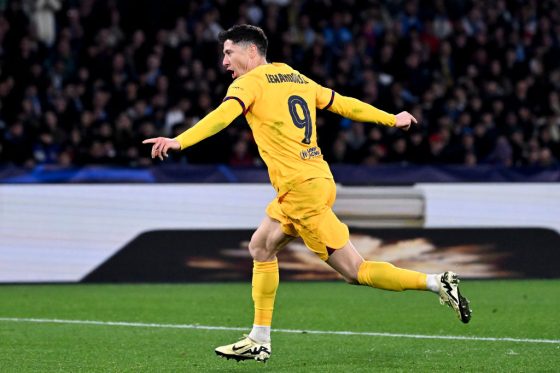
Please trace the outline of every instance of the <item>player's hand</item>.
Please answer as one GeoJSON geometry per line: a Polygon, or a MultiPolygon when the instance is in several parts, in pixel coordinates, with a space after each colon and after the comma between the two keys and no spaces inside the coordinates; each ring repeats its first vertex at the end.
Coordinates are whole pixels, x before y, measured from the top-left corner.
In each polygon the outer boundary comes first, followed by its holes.
{"type": "Polygon", "coordinates": [[[416,118],[406,111],[404,111],[397,114],[396,115],[396,127],[404,130],[407,131],[413,123],[416,124],[418,123],[416,119],[416,118]]]}
{"type": "Polygon", "coordinates": [[[181,150],[181,147],[178,141],[173,139],[162,137],[158,137],[156,138],[151,138],[147,139],[142,142],[144,144],[153,144],[151,152],[151,157],[154,158],[158,157],[162,161],[164,157],[168,157],[167,150],[181,150]]]}

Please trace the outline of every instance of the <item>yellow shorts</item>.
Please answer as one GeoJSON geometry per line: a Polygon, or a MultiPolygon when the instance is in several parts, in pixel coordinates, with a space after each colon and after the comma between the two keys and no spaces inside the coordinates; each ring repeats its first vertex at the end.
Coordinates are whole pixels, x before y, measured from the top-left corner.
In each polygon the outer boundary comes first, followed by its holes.
{"type": "Polygon", "coordinates": [[[323,260],[327,260],[332,251],[343,247],[349,241],[349,231],[347,226],[338,219],[332,210],[336,197],[336,186],[333,179],[317,178],[307,180],[274,199],[267,207],[266,212],[268,216],[280,222],[284,233],[293,236],[300,236],[308,248],[318,255],[323,260]]]}

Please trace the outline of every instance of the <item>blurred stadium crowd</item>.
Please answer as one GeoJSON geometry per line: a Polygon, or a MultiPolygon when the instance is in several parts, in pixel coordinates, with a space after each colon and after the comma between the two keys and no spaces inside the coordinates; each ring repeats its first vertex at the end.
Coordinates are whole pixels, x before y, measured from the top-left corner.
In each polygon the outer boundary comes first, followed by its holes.
{"type": "MultiPolygon", "coordinates": [[[[197,1],[109,0],[0,0],[0,163],[31,167],[42,164],[69,166],[94,164],[136,166],[152,165],[148,147],[140,143],[145,137],[173,136],[185,130],[220,103],[232,78],[221,67],[222,56],[216,34],[238,22],[262,26],[269,38],[269,61],[286,62],[319,83],[390,112],[409,111],[419,120],[419,126],[404,134],[391,128],[353,123],[325,111],[317,119],[320,146],[329,162],[373,165],[381,163],[527,166],[546,167],[557,166],[560,159],[560,10],[556,0],[500,0],[478,1],[438,0],[381,1],[339,0],[201,0],[197,1]]],[[[219,163],[242,167],[261,163],[245,120],[240,118],[219,134],[182,153],[172,155],[168,162],[219,163]]]]}

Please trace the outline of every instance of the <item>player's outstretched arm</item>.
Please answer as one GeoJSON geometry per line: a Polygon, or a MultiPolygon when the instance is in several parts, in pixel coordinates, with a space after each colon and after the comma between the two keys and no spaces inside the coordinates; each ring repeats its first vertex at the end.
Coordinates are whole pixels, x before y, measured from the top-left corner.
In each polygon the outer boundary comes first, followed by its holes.
{"type": "Polygon", "coordinates": [[[162,161],[167,155],[167,150],[181,150],[193,145],[217,133],[226,127],[238,116],[243,112],[242,108],[236,100],[228,100],[223,102],[220,106],[207,115],[194,126],[185,131],[173,139],[162,137],[146,139],[142,142],[145,144],[153,143],[151,154],[152,158],[159,157],[162,161]]]}
{"type": "Polygon", "coordinates": [[[336,94],[333,98],[333,103],[328,109],[328,110],[355,121],[364,122],[370,122],[388,126],[393,126],[407,131],[412,123],[417,123],[417,121],[412,115],[405,111],[396,115],[388,113],[362,101],[354,98],[336,94]]]}

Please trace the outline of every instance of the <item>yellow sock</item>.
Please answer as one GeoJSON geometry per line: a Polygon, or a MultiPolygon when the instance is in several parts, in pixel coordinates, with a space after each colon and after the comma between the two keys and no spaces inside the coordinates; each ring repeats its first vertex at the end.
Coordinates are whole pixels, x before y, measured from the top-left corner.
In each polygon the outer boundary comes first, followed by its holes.
{"type": "Polygon", "coordinates": [[[254,321],[254,325],[265,326],[271,326],[273,310],[276,292],[279,284],[279,272],[277,258],[273,261],[269,262],[260,262],[254,261],[253,269],[252,288],[252,296],[254,303],[255,310],[254,321]]]}
{"type": "Polygon", "coordinates": [[[364,261],[361,265],[358,272],[358,280],[359,284],[386,290],[398,291],[409,290],[427,290],[427,275],[419,272],[403,269],[386,262],[382,262],[364,261]]]}

